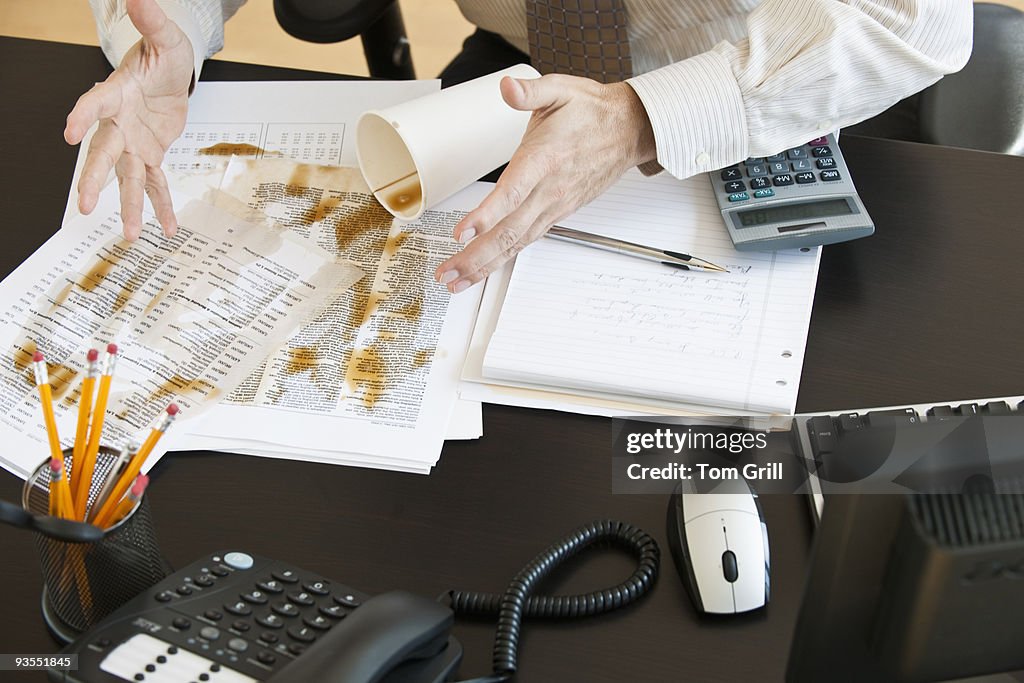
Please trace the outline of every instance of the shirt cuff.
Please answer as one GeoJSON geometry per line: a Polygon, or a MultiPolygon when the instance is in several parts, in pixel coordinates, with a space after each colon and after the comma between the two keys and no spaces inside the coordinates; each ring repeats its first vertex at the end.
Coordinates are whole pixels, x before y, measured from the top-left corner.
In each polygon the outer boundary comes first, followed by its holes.
{"type": "MultiPolygon", "coordinates": [[[[171,0],[157,0],[157,4],[162,8],[170,20],[174,21],[187,37],[192,46],[194,59],[194,75],[193,84],[198,81],[208,48],[207,43],[195,19],[187,8],[171,0]]],[[[110,53],[108,57],[115,67],[119,65],[129,49],[140,40],[141,36],[126,13],[112,28],[109,36],[110,46],[110,53]]]]}
{"type": "MultiPolygon", "coordinates": [[[[735,77],[726,58],[715,52],[708,52],[632,78],[627,81],[634,89],[646,110],[654,132],[658,163],[674,177],[683,178],[737,163],[747,157],[748,135],[743,99],[735,77]]],[[[646,164],[645,173],[654,169],[646,164]]]]}

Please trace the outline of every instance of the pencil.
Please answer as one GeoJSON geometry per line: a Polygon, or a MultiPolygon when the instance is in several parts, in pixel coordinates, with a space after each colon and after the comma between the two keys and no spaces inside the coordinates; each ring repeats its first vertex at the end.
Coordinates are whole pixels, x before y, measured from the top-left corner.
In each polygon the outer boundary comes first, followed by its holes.
{"type": "Polygon", "coordinates": [[[43,353],[37,350],[33,356],[33,366],[35,378],[41,401],[45,425],[52,457],[58,459],[63,463],[63,452],[61,447],[53,410],[52,393],[48,378],[48,372],[43,353]]]}
{"type": "Polygon", "coordinates": [[[114,526],[127,516],[134,508],[140,499],[149,483],[149,477],[144,474],[138,474],[132,487],[128,493],[118,504],[113,513],[110,526],[114,526]]]}
{"type": "Polygon", "coordinates": [[[177,404],[170,404],[161,416],[142,446],[132,458],[118,480],[110,494],[104,502],[96,515],[93,523],[102,528],[106,528],[113,516],[116,506],[140,471],[144,463],[160,438],[174,420],[179,411],[177,404]]]}
{"type": "Polygon", "coordinates": [[[117,358],[117,344],[108,344],[97,395],[89,432],[89,439],[80,464],[75,461],[76,478],[79,483],[76,489],[74,499],[74,511],[76,519],[84,521],[96,458],[99,450],[112,376],[117,358]]]}
{"type": "Polygon", "coordinates": [[[87,354],[87,371],[82,383],[75,441],[73,448],[73,465],[70,475],[70,485],[73,498],[77,495],[77,489],[82,477],[78,476],[82,469],[80,465],[87,446],[89,421],[90,421],[96,375],[98,374],[98,350],[90,349],[87,354]]]}
{"type": "Polygon", "coordinates": [[[90,509],[88,516],[90,520],[94,520],[98,512],[102,505],[106,500],[130,459],[131,454],[139,449],[139,443],[133,439],[126,439],[119,454],[114,462],[111,466],[105,479],[96,496],[90,509]]]}
{"type": "Polygon", "coordinates": [[[50,515],[66,518],[71,518],[73,511],[73,506],[63,461],[57,458],[51,458],[50,464],[51,476],[50,501],[51,505],[50,515]]]}

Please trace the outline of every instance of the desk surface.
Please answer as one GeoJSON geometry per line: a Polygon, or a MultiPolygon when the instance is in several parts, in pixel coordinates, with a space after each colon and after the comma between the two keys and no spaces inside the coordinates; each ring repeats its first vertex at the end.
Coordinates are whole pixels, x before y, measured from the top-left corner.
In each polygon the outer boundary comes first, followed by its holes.
{"type": "MultiPolygon", "coordinates": [[[[172,564],[180,566],[211,550],[235,548],[284,559],[373,593],[400,587],[431,596],[453,587],[498,591],[527,560],[570,529],[593,519],[614,517],[648,529],[663,545],[662,575],[654,592],[633,609],[583,622],[526,624],[519,681],[774,681],[782,678],[800,598],[812,531],[803,498],[770,495],[763,501],[772,539],[773,598],[764,614],[711,621],[696,618],[678,579],[665,540],[665,498],[610,494],[610,420],[497,406],[484,406],[485,435],[480,441],[447,443],[438,468],[429,477],[211,453],[175,453],[155,467],[152,503],[160,543],[172,564]]],[[[1024,367],[1019,358],[1024,329],[1024,293],[1016,267],[1024,261],[1024,238],[1014,186],[1024,174],[1023,158],[844,136],[842,147],[878,231],[873,238],[825,248],[797,408],[806,411],[1024,394],[1024,367]]],[[[8,141],[8,162],[0,170],[0,214],[6,224],[6,247],[0,254],[0,275],[11,271],[59,227],[77,152],[62,142],[63,120],[77,96],[109,70],[98,49],[0,37],[0,121],[8,141]]],[[[40,577],[30,536],[0,526],[1,653],[42,653],[55,649],[39,616],[40,577]]],[[[617,582],[631,571],[631,561],[614,553],[600,555],[552,588],[587,591],[617,582]]],[[[455,631],[467,649],[462,673],[465,678],[489,672],[492,622],[460,620],[455,631]]],[[[203,71],[205,81],[328,77],[262,67],[212,62],[203,71]]],[[[21,482],[1,474],[0,496],[16,500],[21,482]]]]}

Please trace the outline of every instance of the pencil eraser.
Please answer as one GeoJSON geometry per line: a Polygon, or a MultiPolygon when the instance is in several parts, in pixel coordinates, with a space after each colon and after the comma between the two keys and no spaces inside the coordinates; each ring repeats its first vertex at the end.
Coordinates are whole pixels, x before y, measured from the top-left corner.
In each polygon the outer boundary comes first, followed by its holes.
{"type": "Polygon", "coordinates": [[[179,411],[179,406],[173,403],[167,406],[166,411],[168,415],[175,416],[179,411]]]}
{"type": "Polygon", "coordinates": [[[44,360],[44,354],[40,351],[37,350],[33,355],[33,362],[40,362],[44,360]]]}
{"type": "Polygon", "coordinates": [[[106,349],[108,354],[109,354],[113,355],[117,353],[118,349],[117,345],[113,343],[109,343],[106,349]]]}
{"type": "Polygon", "coordinates": [[[62,463],[60,459],[56,458],[51,458],[49,465],[51,471],[55,473],[60,472],[62,467],[62,463]]]}
{"type": "Polygon", "coordinates": [[[99,354],[98,350],[94,349],[90,349],[87,353],[87,360],[90,362],[95,362],[98,358],[99,354]]]}
{"type": "Polygon", "coordinates": [[[136,478],[131,490],[131,494],[137,497],[141,495],[148,485],[149,477],[144,474],[139,474],[136,478]]]}

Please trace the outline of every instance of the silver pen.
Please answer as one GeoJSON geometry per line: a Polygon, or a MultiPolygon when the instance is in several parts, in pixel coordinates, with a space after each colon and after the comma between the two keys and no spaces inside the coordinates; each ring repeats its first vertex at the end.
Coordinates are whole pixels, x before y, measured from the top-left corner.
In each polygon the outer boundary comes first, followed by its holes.
{"type": "Polygon", "coordinates": [[[692,269],[728,273],[726,269],[705,260],[684,253],[641,245],[625,241],[555,225],[551,227],[546,235],[552,238],[580,244],[621,254],[660,262],[667,265],[685,269],[692,269]]]}

